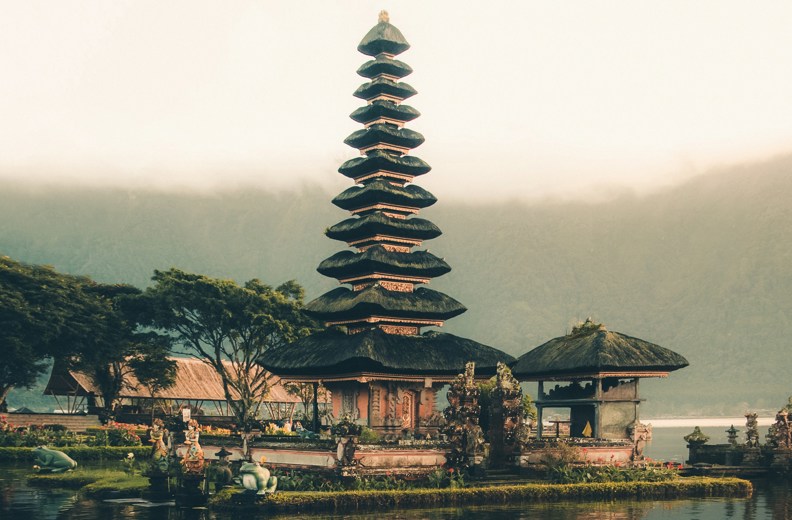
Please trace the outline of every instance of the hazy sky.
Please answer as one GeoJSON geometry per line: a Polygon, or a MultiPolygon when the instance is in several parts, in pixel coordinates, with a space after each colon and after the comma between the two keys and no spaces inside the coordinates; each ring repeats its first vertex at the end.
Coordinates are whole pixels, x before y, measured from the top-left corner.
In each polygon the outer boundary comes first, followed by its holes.
{"type": "Polygon", "coordinates": [[[440,197],[507,196],[529,198],[572,193],[608,194],[624,186],[642,190],[676,181],[720,165],[753,160],[792,150],[792,3],[788,0],[751,2],[722,0],[528,1],[449,2],[434,0],[372,2],[368,0],[324,1],[64,1],[0,0],[0,178],[33,180],[49,184],[76,181],[92,184],[219,189],[251,184],[279,188],[317,183],[334,188],[347,185],[335,168],[356,153],[341,141],[359,126],[346,116],[362,103],[350,95],[364,80],[354,72],[367,59],[355,49],[384,7],[413,47],[399,57],[416,69],[406,80],[420,92],[407,102],[424,114],[409,127],[423,133],[428,141],[414,152],[435,167],[420,183],[440,197]]]}

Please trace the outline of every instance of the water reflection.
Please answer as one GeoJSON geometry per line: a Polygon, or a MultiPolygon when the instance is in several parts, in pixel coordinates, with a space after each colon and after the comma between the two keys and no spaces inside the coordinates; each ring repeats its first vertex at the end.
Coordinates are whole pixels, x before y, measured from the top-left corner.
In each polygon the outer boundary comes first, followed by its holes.
{"type": "MultiPolygon", "coordinates": [[[[491,520],[545,519],[550,520],[661,520],[670,519],[701,520],[754,520],[759,519],[792,520],[792,481],[766,481],[756,482],[755,495],[750,499],[700,499],[661,501],[627,501],[592,503],[565,502],[561,503],[531,503],[494,506],[478,506],[432,509],[414,509],[338,515],[320,515],[290,514],[274,516],[261,513],[244,513],[244,520],[254,520],[260,518],[293,519],[297,516],[315,520],[388,520],[411,519],[444,520],[473,518],[491,520]]],[[[0,467],[0,518],[4,520],[128,520],[241,520],[239,514],[215,513],[205,510],[181,510],[174,507],[148,507],[144,504],[74,500],[74,491],[30,488],[23,479],[31,472],[28,466],[21,468],[0,467]]]]}

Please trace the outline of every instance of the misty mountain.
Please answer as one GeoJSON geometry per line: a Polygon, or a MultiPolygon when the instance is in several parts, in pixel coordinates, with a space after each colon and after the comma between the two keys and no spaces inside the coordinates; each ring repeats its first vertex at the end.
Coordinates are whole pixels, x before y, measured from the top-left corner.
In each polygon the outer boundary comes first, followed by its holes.
{"type": "MultiPolygon", "coordinates": [[[[464,303],[470,311],[446,323],[446,330],[497,347],[517,356],[568,330],[589,315],[612,329],[665,346],[687,357],[692,366],[671,374],[668,380],[645,380],[643,415],[696,413],[713,415],[780,406],[792,392],[786,373],[792,330],[792,156],[704,175],[678,186],[646,196],[623,195],[607,202],[488,202],[465,204],[444,199],[421,214],[443,229],[445,235],[424,245],[448,261],[454,270],[431,285],[464,303]]],[[[318,263],[345,246],[322,236],[324,229],[348,216],[329,202],[335,194],[315,189],[277,193],[253,190],[209,195],[101,189],[35,188],[6,184],[0,193],[0,253],[21,261],[54,265],[57,270],[90,276],[104,282],[124,282],[146,287],[154,269],[176,268],[243,281],[255,277],[273,285],[293,278],[305,286],[310,300],[337,284],[315,272],[318,263]]]]}

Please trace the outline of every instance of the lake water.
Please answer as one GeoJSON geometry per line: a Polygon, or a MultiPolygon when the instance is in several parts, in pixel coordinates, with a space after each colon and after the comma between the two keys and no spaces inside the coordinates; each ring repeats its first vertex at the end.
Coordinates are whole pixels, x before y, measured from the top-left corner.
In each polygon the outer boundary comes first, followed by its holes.
{"type": "MultiPolygon", "coordinates": [[[[699,499],[664,501],[627,501],[592,503],[565,502],[561,503],[524,503],[505,506],[461,507],[424,510],[419,509],[384,511],[374,513],[335,515],[299,515],[300,518],[323,519],[370,519],[385,520],[408,519],[444,520],[470,518],[496,520],[546,519],[551,520],[653,520],[670,519],[693,520],[720,520],[724,519],[757,520],[761,519],[792,520],[792,481],[755,481],[755,493],[750,499],[699,499]]],[[[96,501],[75,501],[73,491],[30,488],[24,482],[25,476],[30,473],[29,465],[0,468],[0,520],[223,520],[240,520],[229,514],[216,514],[206,510],[181,510],[170,507],[144,507],[139,504],[124,504],[96,501]]],[[[686,457],[686,447],[681,437],[692,431],[692,426],[655,427],[653,443],[647,448],[647,455],[656,459],[684,461],[686,457]]],[[[725,442],[727,426],[704,426],[701,430],[712,437],[712,443],[725,442]]],[[[294,518],[294,515],[281,516],[247,515],[245,520],[257,518],[294,518]]],[[[742,429],[739,422],[734,422],[736,427],[742,429]]]]}

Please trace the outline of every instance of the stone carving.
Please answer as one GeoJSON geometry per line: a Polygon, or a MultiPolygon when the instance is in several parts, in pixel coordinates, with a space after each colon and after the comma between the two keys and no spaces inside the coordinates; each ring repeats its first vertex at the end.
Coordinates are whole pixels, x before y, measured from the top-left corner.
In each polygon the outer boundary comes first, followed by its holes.
{"type": "Polygon", "coordinates": [[[156,418],[152,423],[151,429],[149,432],[149,441],[152,445],[150,456],[152,463],[152,469],[164,473],[168,473],[169,463],[169,449],[167,445],[169,434],[168,430],[164,427],[164,423],[162,419],[156,418]]]}
{"type": "Polygon", "coordinates": [[[490,438],[492,449],[491,453],[493,464],[503,464],[510,455],[514,453],[517,446],[517,430],[522,423],[522,405],[523,393],[518,381],[514,377],[506,364],[498,362],[496,372],[496,383],[492,393],[492,398],[490,408],[490,438]]]}
{"type": "Polygon", "coordinates": [[[728,443],[732,446],[737,446],[737,435],[740,431],[733,426],[735,425],[731,425],[731,426],[727,431],[726,429],[728,443]]]}
{"type": "Polygon", "coordinates": [[[704,434],[701,430],[699,426],[695,426],[693,432],[683,437],[686,442],[691,445],[700,445],[704,444],[709,441],[710,437],[704,434]]]}
{"type": "Polygon", "coordinates": [[[185,443],[188,447],[187,453],[181,462],[185,474],[194,476],[199,475],[203,475],[204,469],[204,454],[199,442],[200,430],[198,422],[193,419],[188,422],[188,429],[185,433],[185,443]]]}
{"type": "Polygon", "coordinates": [[[60,473],[77,468],[77,463],[63,452],[50,449],[45,446],[39,446],[33,450],[34,460],[35,465],[34,469],[41,473],[60,473]]]}
{"type": "Polygon", "coordinates": [[[215,490],[230,486],[232,484],[233,476],[230,464],[229,457],[233,453],[227,451],[223,446],[220,451],[214,454],[218,457],[218,461],[215,465],[214,478],[215,486],[215,490]]]}
{"type": "Polygon", "coordinates": [[[792,426],[789,421],[789,413],[785,407],[777,413],[775,423],[772,427],[772,442],[773,446],[783,449],[788,449],[792,448],[792,426]]]}
{"type": "Polygon", "coordinates": [[[262,495],[275,492],[277,487],[277,477],[271,476],[269,470],[262,465],[266,461],[266,457],[261,457],[260,461],[254,463],[250,462],[244,462],[240,468],[240,474],[241,482],[244,488],[249,491],[254,491],[257,495],[262,495]]]}
{"type": "Polygon", "coordinates": [[[337,446],[336,457],[337,455],[337,462],[339,466],[344,467],[352,466],[356,464],[355,455],[357,443],[356,442],[356,437],[352,436],[345,436],[339,438],[337,446]]]}
{"type": "Polygon", "coordinates": [[[479,423],[480,405],[478,404],[479,390],[474,378],[475,363],[470,362],[465,365],[465,373],[458,375],[452,383],[447,395],[449,405],[444,411],[446,425],[440,432],[446,435],[450,443],[450,451],[447,458],[449,466],[460,469],[482,464],[485,452],[484,437],[479,423]]]}
{"type": "MultiPolygon", "coordinates": [[[[652,425],[642,423],[636,419],[628,428],[628,434],[633,443],[633,452],[631,456],[631,461],[640,461],[644,460],[643,452],[647,443],[652,440],[652,425]]],[[[694,429],[694,433],[685,437],[685,440],[689,442],[687,438],[696,433],[694,429]]],[[[701,434],[700,430],[697,431],[701,434]]]]}
{"type": "Polygon", "coordinates": [[[759,435],[758,428],[757,413],[749,412],[745,413],[746,421],[746,442],[745,446],[751,448],[755,448],[759,446],[759,435]]]}

